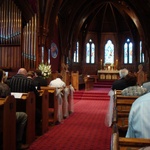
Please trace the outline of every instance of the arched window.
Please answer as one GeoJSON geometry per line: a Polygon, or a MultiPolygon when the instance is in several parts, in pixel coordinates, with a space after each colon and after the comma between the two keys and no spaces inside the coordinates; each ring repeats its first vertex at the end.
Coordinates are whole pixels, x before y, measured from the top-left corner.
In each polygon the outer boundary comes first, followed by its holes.
{"type": "Polygon", "coordinates": [[[77,42],[76,45],[76,50],[74,52],[74,60],[73,58],[74,62],[78,63],[79,61],[79,42],[77,42]]]}
{"type": "Polygon", "coordinates": [[[142,41],[140,41],[140,63],[144,63],[144,53],[142,51],[142,41]]]}
{"type": "Polygon", "coordinates": [[[124,64],[128,64],[127,63],[131,64],[133,61],[133,45],[131,41],[130,43],[130,39],[127,39],[127,41],[124,45],[124,64]]]}
{"type": "Polygon", "coordinates": [[[106,44],[105,43],[105,48],[104,53],[105,51],[104,58],[105,56],[104,60],[104,63],[107,64],[114,64],[114,45],[111,40],[108,40],[106,44]]]}
{"type": "Polygon", "coordinates": [[[94,64],[95,62],[95,45],[91,39],[90,39],[88,43],[86,45],[86,63],[89,63],[94,64]]]}

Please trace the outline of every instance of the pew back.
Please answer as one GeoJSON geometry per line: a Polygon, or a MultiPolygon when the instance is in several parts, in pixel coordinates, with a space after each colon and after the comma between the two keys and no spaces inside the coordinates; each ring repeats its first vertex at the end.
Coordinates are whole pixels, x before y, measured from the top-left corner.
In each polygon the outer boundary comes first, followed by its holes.
{"type": "Polygon", "coordinates": [[[113,117],[113,123],[117,123],[117,124],[119,128],[121,132],[122,130],[122,135],[123,137],[125,133],[126,135],[126,131],[128,127],[128,118],[129,114],[132,104],[138,97],[139,96],[126,96],[120,95],[120,92],[119,95],[115,95],[114,102],[113,117]]]}
{"type": "Polygon", "coordinates": [[[137,96],[130,96],[116,95],[115,98],[114,102],[114,106],[117,108],[118,112],[126,113],[127,111],[127,114],[130,110],[132,103],[139,97],[137,96]]]}
{"type": "MultiPolygon", "coordinates": [[[[28,117],[26,132],[26,142],[27,144],[31,144],[35,139],[35,96],[34,92],[30,92],[28,93],[21,93],[21,97],[20,98],[16,98],[16,111],[21,112],[21,111],[26,113],[28,117]]],[[[14,93],[13,93],[14,95],[16,94],[14,93]]]]}

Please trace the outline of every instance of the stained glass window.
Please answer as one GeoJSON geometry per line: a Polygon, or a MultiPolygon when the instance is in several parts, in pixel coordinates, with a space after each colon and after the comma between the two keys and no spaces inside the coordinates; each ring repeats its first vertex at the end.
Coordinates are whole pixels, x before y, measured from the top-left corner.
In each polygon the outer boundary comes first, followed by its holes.
{"type": "Polygon", "coordinates": [[[108,40],[106,44],[105,45],[105,60],[104,58],[105,64],[114,64],[114,45],[111,40],[108,40]]]}
{"type": "Polygon", "coordinates": [[[144,53],[142,51],[142,41],[140,41],[140,63],[144,63],[144,53]]]}
{"type": "Polygon", "coordinates": [[[76,50],[74,52],[74,62],[78,63],[79,61],[79,42],[77,42],[76,45],[76,50]]]}
{"type": "Polygon", "coordinates": [[[95,45],[92,41],[91,38],[88,43],[86,45],[86,63],[89,63],[94,64],[95,62],[95,45]]]}
{"type": "Polygon", "coordinates": [[[124,45],[124,64],[129,64],[127,63],[132,64],[133,62],[133,45],[131,41],[130,43],[130,39],[127,39],[126,43],[124,45]]]}
{"type": "Polygon", "coordinates": [[[127,43],[125,43],[124,46],[124,63],[126,64],[128,61],[128,56],[127,47],[127,43]]]}

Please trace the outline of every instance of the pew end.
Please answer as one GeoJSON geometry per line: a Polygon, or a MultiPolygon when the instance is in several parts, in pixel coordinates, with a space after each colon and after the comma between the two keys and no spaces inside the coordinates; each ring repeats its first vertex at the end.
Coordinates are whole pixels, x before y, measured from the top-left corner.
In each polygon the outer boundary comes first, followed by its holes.
{"type": "Polygon", "coordinates": [[[12,150],[16,150],[16,101],[14,97],[15,96],[8,96],[5,98],[0,98],[0,133],[2,133],[2,137],[3,141],[1,147],[0,145],[0,149],[2,146],[3,150],[7,150],[11,149],[12,150]]]}
{"type": "Polygon", "coordinates": [[[58,116],[57,118],[58,114],[57,111],[58,113],[58,102],[56,96],[56,88],[54,87],[47,86],[43,86],[42,85],[41,90],[47,90],[49,95],[49,104],[48,108],[49,120],[49,124],[54,124],[57,122],[58,116]]]}
{"type": "Polygon", "coordinates": [[[48,90],[38,90],[40,96],[39,97],[38,103],[36,100],[36,107],[40,110],[42,117],[41,115],[42,119],[41,117],[41,122],[40,126],[37,126],[36,130],[37,134],[41,134],[40,135],[45,133],[49,130],[48,129],[49,113],[48,115],[49,111],[48,113],[49,103],[49,95],[48,90]]]}
{"type": "MultiPolygon", "coordinates": [[[[16,99],[16,111],[19,112],[25,112],[27,114],[28,118],[26,130],[25,144],[26,143],[30,145],[35,139],[35,108],[36,110],[35,105],[35,96],[34,92],[29,92],[27,93],[19,93],[20,95],[20,97],[18,97],[14,98],[16,99]]],[[[16,95],[18,96],[18,93],[17,93],[13,92],[15,93],[10,93],[13,94],[14,96],[16,95]]]]}

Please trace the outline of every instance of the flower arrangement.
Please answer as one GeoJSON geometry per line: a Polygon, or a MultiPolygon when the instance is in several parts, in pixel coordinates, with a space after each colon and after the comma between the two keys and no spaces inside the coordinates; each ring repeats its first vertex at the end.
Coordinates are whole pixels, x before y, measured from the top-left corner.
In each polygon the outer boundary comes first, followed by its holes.
{"type": "Polygon", "coordinates": [[[41,63],[40,65],[39,63],[38,69],[42,71],[42,74],[44,78],[49,78],[51,74],[51,65],[46,65],[48,64],[41,63]]]}

